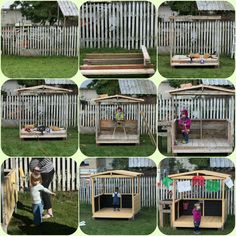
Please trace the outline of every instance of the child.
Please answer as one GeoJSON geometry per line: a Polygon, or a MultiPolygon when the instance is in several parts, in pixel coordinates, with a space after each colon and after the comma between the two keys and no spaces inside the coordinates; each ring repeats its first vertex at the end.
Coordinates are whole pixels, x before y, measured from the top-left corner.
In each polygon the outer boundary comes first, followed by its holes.
{"type": "Polygon", "coordinates": [[[189,135],[191,123],[191,119],[188,116],[188,111],[186,109],[182,109],[184,110],[181,110],[180,118],[178,122],[178,125],[181,130],[183,138],[182,144],[183,143],[185,144],[189,142],[189,135]]]}
{"type": "Polygon", "coordinates": [[[117,124],[120,124],[123,120],[124,122],[125,116],[124,118],[124,113],[121,107],[118,107],[116,111],[115,118],[114,119],[117,124]]]}
{"type": "Polygon", "coordinates": [[[196,234],[200,234],[199,228],[201,220],[201,210],[200,203],[196,203],[194,206],[193,210],[192,211],[193,218],[194,228],[194,233],[196,234]]]}
{"type": "Polygon", "coordinates": [[[112,195],[113,199],[113,203],[114,211],[116,211],[116,208],[119,212],[121,210],[119,209],[120,203],[120,198],[121,196],[119,192],[119,188],[117,187],[115,187],[115,191],[112,195]]]}
{"type": "Polygon", "coordinates": [[[42,177],[41,176],[39,167],[35,167],[30,177],[31,188],[32,204],[32,212],[33,210],[34,219],[33,221],[35,225],[40,225],[42,222],[43,204],[40,194],[41,190],[42,191],[46,192],[55,196],[56,194],[45,188],[41,185],[42,181],[42,177]]]}

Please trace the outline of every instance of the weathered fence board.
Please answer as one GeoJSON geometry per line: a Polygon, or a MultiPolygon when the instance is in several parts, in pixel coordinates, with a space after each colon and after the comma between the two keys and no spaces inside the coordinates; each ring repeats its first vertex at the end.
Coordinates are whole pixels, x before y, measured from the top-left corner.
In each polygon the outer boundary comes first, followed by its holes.
{"type": "Polygon", "coordinates": [[[234,97],[226,98],[221,97],[219,98],[206,98],[202,100],[198,98],[185,98],[176,100],[166,99],[159,97],[158,100],[158,121],[170,121],[174,119],[178,118],[181,109],[186,108],[188,111],[191,119],[226,119],[234,121],[234,112],[235,114],[234,105],[234,97]],[[228,104],[231,109],[228,109],[226,104],[228,104]],[[202,109],[202,113],[200,113],[201,107],[202,109]]]}
{"type": "Polygon", "coordinates": [[[157,46],[157,9],[152,3],[140,1],[132,2],[100,2],[102,3],[87,2],[82,5],[80,9],[80,47],[85,48],[118,47],[130,49],[140,49],[141,45],[145,45],[148,48],[152,48],[157,46]]]}
{"type": "MultiPolygon", "coordinates": [[[[219,22],[205,21],[202,22],[178,22],[174,24],[175,31],[173,36],[175,40],[176,44],[173,50],[173,54],[184,54],[192,52],[205,53],[205,52],[212,53],[215,51],[211,51],[219,46],[219,52],[222,54],[231,55],[234,45],[233,41],[235,36],[235,21],[221,21],[219,22]],[[219,24],[219,39],[214,36],[216,32],[217,24],[219,24]]],[[[158,31],[157,38],[159,47],[166,47],[170,46],[171,40],[171,22],[158,22],[158,31]]]]}
{"type": "MultiPolygon", "coordinates": [[[[221,197],[220,195],[220,191],[218,192],[206,192],[205,187],[204,190],[202,186],[194,186],[194,192],[190,193],[195,195],[190,197],[194,198],[203,198],[207,197],[216,198],[216,199],[221,197]]],[[[234,187],[231,188],[226,190],[227,206],[228,213],[229,215],[233,215],[235,214],[234,195],[234,187]]],[[[172,191],[171,191],[163,185],[161,182],[159,186],[158,184],[158,200],[171,200],[172,198],[172,191]]],[[[185,197],[187,196],[186,193],[176,193],[179,194],[183,195],[185,194],[184,198],[185,197]]]]}
{"type": "Polygon", "coordinates": [[[51,55],[74,56],[72,57],[78,56],[78,47],[79,49],[78,40],[78,28],[74,26],[67,27],[47,26],[32,26],[28,27],[2,27],[2,35],[1,33],[2,41],[2,54],[11,55],[39,56],[53,56],[51,55]]]}
{"type": "Polygon", "coordinates": [[[62,127],[76,127],[78,124],[78,95],[59,95],[37,96],[25,96],[24,101],[18,96],[14,95],[10,95],[5,97],[1,96],[1,115],[2,119],[15,120],[19,120],[20,116],[20,105],[21,107],[21,111],[22,125],[27,124],[36,124],[34,123],[49,125],[54,125],[62,127]],[[66,120],[62,117],[69,117],[66,120]]]}
{"type": "MultiPolygon", "coordinates": [[[[88,103],[88,104],[80,106],[80,115],[79,113],[80,119],[79,117],[81,127],[95,127],[95,115],[96,111],[95,109],[95,105],[93,104],[88,103]]],[[[156,117],[156,104],[141,104],[140,107],[140,111],[143,111],[148,124],[153,134],[157,133],[156,132],[156,124],[157,126],[156,117]]],[[[117,108],[117,105],[116,105],[110,104],[112,105],[101,105],[100,115],[100,119],[113,119],[117,108]]],[[[136,119],[137,121],[136,113],[136,109],[137,109],[135,104],[124,104],[126,105],[121,105],[124,111],[127,120],[128,119],[136,119]]],[[[148,132],[148,128],[144,125],[143,118],[140,113],[140,120],[141,134],[146,133],[148,132]]]]}
{"type": "MultiPolygon", "coordinates": [[[[53,180],[51,184],[50,189],[53,191],[74,191],[79,189],[79,165],[73,159],[69,158],[52,158],[52,160],[54,164],[55,172],[53,180]]],[[[27,157],[23,158],[10,158],[4,161],[3,166],[4,164],[4,169],[7,170],[14,168],[19,169],[17,168],[22,168],[24,172],[26,177],[25,186],[27,188],[29,188],[30,184],[30,174],[29,165],[31,158],[25,158],[27,157]]],[[[21,178],[19,178],[19,174],[17,170],[17,178],[18,180],[17,187],[19,191],[23,186],[23,183],[21,178]]]]}
{"type": "MultiPolygon", "coordinates": [[[[154,176],[152,177],[141,177],[141,203],[142,207],[155,207],[156,205],[157,200],[156,189],[156,177],[154,176]]],[[[118,181],[118,179],[104,179],[105,183],[105,187],[104,191],[107,192],[113,192],[116,186],[118,186],[120,190],[121,193],[130,193],[132,192],[131,187],[131,180],[127,179],[120,179],[120,177],[118,181]],[[120,186],[118,185],[122,182],[120,186]]],[[[87,178],[81,178],[80,181],[80,189],[79,194],[80,202],[82,203],[91,204],[91,194],[92,190],[91,187],[91,181],[87,178]]],[[[98,179],[95,184],[96,184],[95,188],[98,192],[99,191],[102,185],[98,179]]],[[[136,188],[137,187],[137,183],[135,183],[136,188]]]]}

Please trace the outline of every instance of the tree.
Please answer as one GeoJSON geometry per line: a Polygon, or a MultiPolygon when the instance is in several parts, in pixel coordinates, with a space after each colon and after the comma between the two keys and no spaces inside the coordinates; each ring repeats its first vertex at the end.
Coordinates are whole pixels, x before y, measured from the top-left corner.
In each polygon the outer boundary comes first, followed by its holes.
{"type": "Polygon", "coordinates": [[[115,169],[122,170],[128,170],[128,158],[114,158],[112,163],[112,167],[115,169]]]}
{"type": "Polygon", "coordinates": [[[170,86],[176,88],[180,87],[181,84],[192,83],[193,85],[197,85],[198,81],[197,80],[193,81],[195,80],[181,80],[175,79],[171,79],[169,80],[168,81],[170,86]]]}
{"type": "Polygon", "coordinates": [[[179,15],[196,15],[198,14],[198,10],[197,6],[196,1],[168,1],[167,4],[168,5],[170,6],[172,11],[176,11],[179,12],[179,15]]]}
{"type": "Polygon", "coordinates": [[[96,90],[97,94],[105,94],[112,95],[119,94],[120,92],[118,80],[94,80],[87,86],[90,88],[94,88],[96,90]]]}
{"type": "Polygon", "coordinates": [[[57,21],[58,13],[58,6],[57,1],[14,1],[14,3],[9,8],[14,9],[19,6],[22,14],[24,16],[29,20],[30,20],[34,23],[39,23],[43,25],[45,25],[48,21],[50,25],[52,25],[57,21]]]}
{"type": "Polygon", "coordinates": [[[44,84],[44,80],[17,80],[18,84],[21,85],[28,87],[40,85],[44,84]]]}

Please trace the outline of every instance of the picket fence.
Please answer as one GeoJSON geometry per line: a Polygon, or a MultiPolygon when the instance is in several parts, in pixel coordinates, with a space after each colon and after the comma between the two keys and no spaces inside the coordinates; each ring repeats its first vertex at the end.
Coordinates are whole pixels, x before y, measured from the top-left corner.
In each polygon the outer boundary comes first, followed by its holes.
{"type": "MultiPolygon", "coordinates": [[[[226,190],[225,195],[226,193],[227,202],[227,206],[228,214],[230,215],[234,215],[235,213],[234,193],[234,187],[231,188],[226,190]]],[[[202,198],[206,197],[206,194],[208,194],[208,197],[215,198],[217,199],[221,197],[220,194],[220,192],[215,192],[207,193],[204,191],[203,190],[201,186],[195,186],[195,191],[193,191],[194,197],[198,198],[202,198]]],[[[160,186],[158,183],[158,200],[171,200],[172,198],[172,192],[161,183],[160,182],[160,186]]]]}
{"type": "Polygon", "coordinates": [[[158,110],[157,117],[158,121],[170,121],[177,118],[180,113],[180,109],[186,108],[188,111],[191,119],[227,119],[234,122],[234,115],[235,111],[234,104],[234,97],[225,98],[221,97],[217,98],[207,98],[202,99],[198,98],[189,98],[183,99],[181,98],[177,100],[173,100],[169,98],[165,99],[160,96],[158,99],[158,110]],[[175,109],[172,109],[174,105],[175,109]],[[201,109],[202,113],[200,114],[201,109]]]}
{"type": "Polygon", "coordinates": [[[158,16],[156,7],[151,2],[137,1],[131,2],[103,2],[97,3],[91,2],[87,2],[82,5],[80,9],[80,47],[83,48],[118,47],[130,49],[140,49],[141,45],[144,45],[148,48],[153,48],[157,46],[157,37],[158,33],[157,28],[157,21],[158,16]]]}
{"type": "Polygon", "coordinates": [[[21,111],[22,125],[27,124],[40,122],[44,121],[45,125],[56,125],[62,127],[77,127],[78,123],[78,95],[72,94],[74,95],[62,95],[24,96],[24,102],[19,96],[15,95],[9,95],[5,97],[1,96],[1,114],[2,119],[13,120],[19,120],[20,116],[20,103],[21,105],[21,111]],[[67,118],[65,121],[65,114],[67,118]]]}
{"type": "MultiPolygon", "coordinates": [[[[219,52],[222,54],[230,55],[232,51],[235,46],[233,42],[235,37],[235,21],[221,21],[217,22],[211,21],[204,21],[202,22],[178,22],[174,24],[174,33],[173,37],[175,42],[173,46],[173,54],[184,54],[192,52],[205,53],[207,52],[212,53],[219,48],[219,52]]],[[[171,38],[171,22],[158,22],[158,31],[157,38],[159,48],[163,46],[166,47],[171,46],[172,41],[171,38]]]]}
{"type": "MultiPolygon", "coordinates": [[[[49,188],[53,191],[75,191],[79,189],[79,166],[76,161],[75,161],[70,158],[62,158],[56,157],[58,158],[52,158],[53,164],[54,164],[55,172],[53,180],[49,188]]],[[[26,189],[29,188],[29,178],[30,176],[29,165],[31,158],[25,158],[27,157],[23,158],[10,158],[4,161],[3,166],[4,166],[4,170],[8,170],[14,168],[19,169],[17,168],[22,168],[25,174],[26,178],[25,185],[26,189]]],[[[20,177],[19,179],[19,174],[17,171],[17,177],[18,181],[17,186],[18,190],[21,190],[23,186],[23,181],[20,177]]]]}
{"type": "MultiPolygon", "coordinates": [[[[156,177],[152,176],[148,177],[141,177],[141,203],[142,207],[155,207],[157,202],[156,181],[156,177]]],[[[115,187],[118,186],[120,190],[121,193],[130,193],[132,192],[131,187],[131,181],[127,179],[120,178],[118,179],[104,179],[106,188],[105,191],[108,192],[113,192],[115,187]]],[[[90,179],[86,178],[81,178],[80,181],[80,190],[79,194],[81,203],[91,204],[91,198],[92,192],[91,183],[90,179]]],[[[95,189],[99,190],[100,186],[100,182],[96,181],[95,185],[95,189]]],[[[136,181],[134,185],[137,185],[136,181]]]]}
{"type": "Polygon", "coordinates": [[[58,55],[67,56],[78,56],[78,50],[79,46],[78,41],[78,28],[75,26],[66,27],[48,26],[31,26],[29,27],[2,27],[2,32],[1,36],[2,42],[2,54],[11,55],[24,55],[47,56],[58,55]]]}
{"type": "MultiPolygon", "coordinates": [[[[80,123],[80,127],[87,127],[94,128],[95,126],[95,119],[96,109],[94,104],[88,103],[88,104],[80,106],[80,115],[79,113],[80,119],[79,117],[80,123]]],[[[145,118],[152,133],[155,134],[157,129],[156,128],[157,123],[156,114],[157,112],[156,107],[157,109],[156,104],[141,104],[140,107],[140,111],[143,111],[145,115],[145,118]]],[[[100,115],[100,119],[112,119],[114,118],[114,114],[117,108],[117,105],[113,104],[109,105],[103,105],[101,106],[100,115]]],[[[137,108],[135,104],[127,104],[123,105],[118,105],[121,106],[126,116],[126,119],[137,119],[136,114],[137,116],[136,110],[137,108]]],[[[146,125],[144,125],[144,121],[143,116],[139,113],[140,119],[140,130],[141,134],[149,132],[148,131],[148,129],[146,125]]]]}

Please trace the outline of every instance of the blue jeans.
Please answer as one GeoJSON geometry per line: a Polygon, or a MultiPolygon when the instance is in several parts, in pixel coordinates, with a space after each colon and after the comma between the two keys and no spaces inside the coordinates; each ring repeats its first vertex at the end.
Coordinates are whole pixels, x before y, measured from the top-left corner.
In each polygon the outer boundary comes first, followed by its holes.
{"type": "Polygon", "coordinates": [[[183,137],[186,143],[190,142],[189,141],[189,136],[187,132],[182,132],[183,137]]]}
{"type": "Polygon", "coordinates": [[[35,225],[38,225],[42,223],[43,206],[43,205],[44,204],[40,203],[38,204],[32,204],[32,209],[34,217],[33,222],[35,225]]]}
{"type": "Polygon", "coordinates": [[[194,231],[197,231],[195,232],[199,231],[200,221],[194,221],[194,231]]]}

